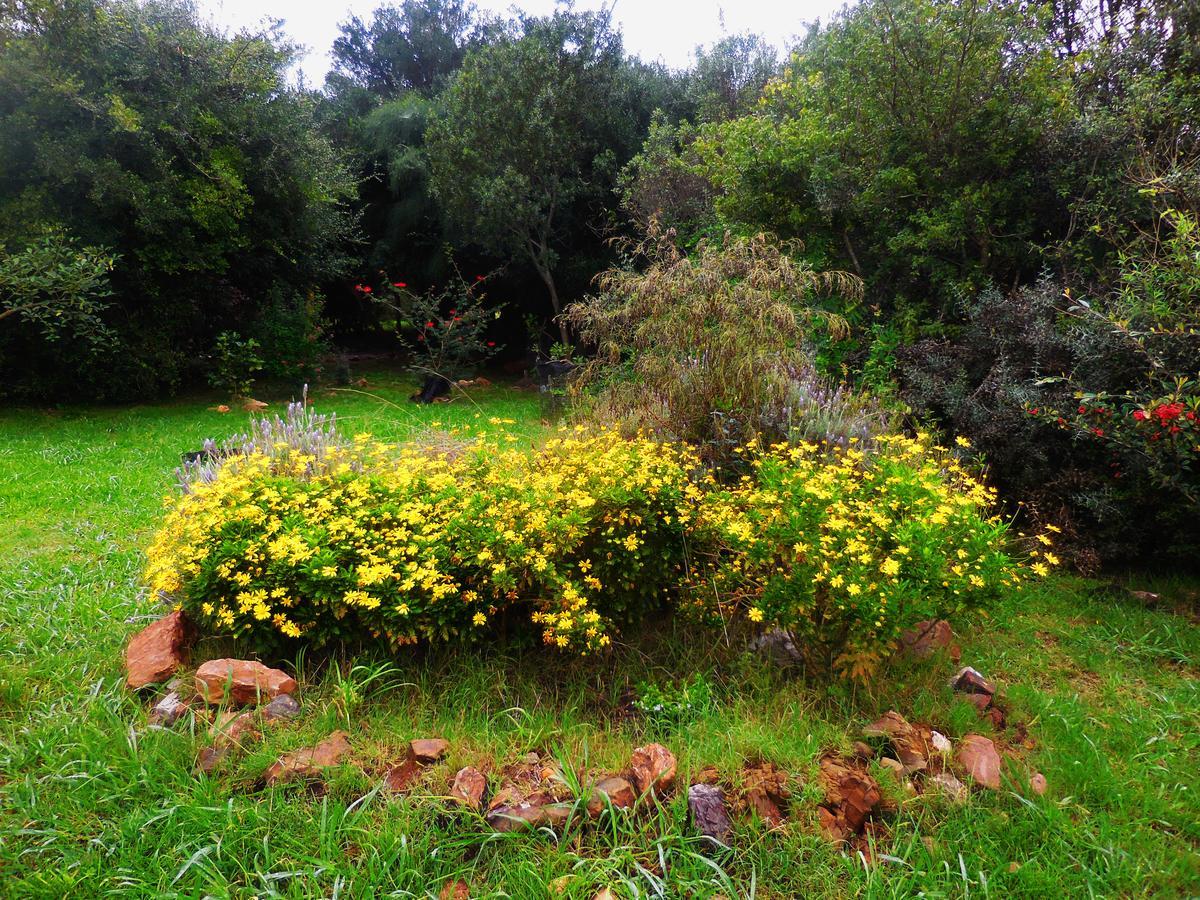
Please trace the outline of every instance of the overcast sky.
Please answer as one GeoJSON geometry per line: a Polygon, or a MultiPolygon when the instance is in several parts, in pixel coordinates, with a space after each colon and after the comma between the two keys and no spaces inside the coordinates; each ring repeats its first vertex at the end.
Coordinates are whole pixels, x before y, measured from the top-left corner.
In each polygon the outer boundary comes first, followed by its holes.
{"type": "MultiPolygon", "coordinates": [[[[793,35],[803,32],[804,24],[817,19],[825,20],[843,4],[841,0],[656,0],[616,0],[615,17],[621,26],[627,50],[648,61],[660,60],[673,67],[686,67],[697,44],[711,44],[724,34],[751,31],[761,34],[781,49],[789,44],[793,35]]],[[[329,65],[328,52],[342,22],[354,13],[367,20],[381,0],[196,0],[200,9],[218,24],[232,31],[242,27],[254,27],[271,18],[283,19],[286,34],[309,49],[300,67],[310,85],[321,86],[329,65]]],[[[555,0],[527,0],[516,5],[529,12],[543,14],[553,11],[555,0]]],[[[475,0],[480,9],[504,14],[514,5],[508,0],[475,0]]],[[[595,9],[603,5],[602,0],[578,0],[576,9],[595,9]]]]}

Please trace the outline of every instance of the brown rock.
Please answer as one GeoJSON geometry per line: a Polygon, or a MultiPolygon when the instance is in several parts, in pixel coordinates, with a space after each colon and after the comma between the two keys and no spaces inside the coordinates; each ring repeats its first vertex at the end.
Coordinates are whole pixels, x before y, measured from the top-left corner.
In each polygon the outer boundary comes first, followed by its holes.
{"type": "Polygon", "coordinates": [[[294,694],[298,686],[295,680],[280,670],[269,668],[255,661],[231,659],[217,659],[205,663],[197,670],[195,678],[197,693],[208,703],[217,704],[227,697],[232,705],[255,705],[263,698],[270,700],[282,694],[294,694]]]}
{"type": "Polygon", "coordinates": [[[264,780],[268,786],[279,784],[298,779],[306,780],[319,777],[323,769],[338,764],[351,750],[346,733],[340,730],[334,732],[327,738],[313,747],[294,751],[283,756],[264,773],[264,780]]]}
{"type": "Polygon", "coordinates": [[[170,727],[181,717],[188,707],[177,692],[171,691],[157,702],[151,712],[149,719],[150,724],[165,727],[170,727]]]}
{"type": "Polygon", "coordinates": [[[954,644],[954,634],[948,622],[944,620],[928,620],[918,623],[911,629],[902,633],[900,637],[901,648],[909,656],[919,659],[925,659],[942,650],[948,651],[951,658],[957,661],[961,654],[960,649],[954,644]]]}
{"type": "Polygon", "coordinates": [[[995,686],[986,680],[979,672],[971,667],[962,667],[951,683],[955,691],[968,694],[981,694],[990,697],[996,693],[995,686]]]}
{"type": "Polygon", "coordinates": [[[418,739],[410,741],[410,754],[418,762],[422,764],[431,764],[441,759],[447,752],[449,748],[449,742],[439,738],[433,739],[418,739]]]}
{"type": "Polygon", "coordinates": [[[588,813],[593,817],[597,817],[609,806],[620,809],[631,809],[635,804],[638,796],[631,784],[625,779],[618,776],[608,776],[603,778],[597,783],[587,806],[588,813]]]}
{"type": "Polygon", "coordinates": [[[875,757],[875,751],[866,743],[862,741],[855,741],[852,745],[852,756],[864,762],[869,761],[875,757]]]}
{"type": "Polygon", "coordinates": [[[456,774],[450,793],[451,798],[463,806],[477,812],[482,808],[482,799],[487,787],[487,778],[482,772],[472,767],[465,767],[456,774]]]}
{"type": "Polygon", "coordinates": [[[469,886],[465,881],[459,880],[445,882],[439,894],[439,900],[469,900],[470,892],[469,886]]]}
{"type": "Polygon", "coordinates": [[[732,834],[732,824],[725,801],[723,792],[717,785],[695,784],[688,789],[688,804],[690,816],[694,826],[703,836],[728,847],[732,834]]]}
{"type": "Polygon", "coordinates": [[[410,788],[420,775],[422,767],[413,757],[407,755],[404,760],[388,768],[384,776],[386,787],[393,792],[403,792],[410,788]]]}
{"type": "Polygon", "coordinates": [[[260,737],[256,719],[251,712],[224,711],[218,716],[212,727],[213,745],[217,750],[242,745],[260,737]]]}
{"type": "Polygon", "coordinates": [[[1001,759],[992,741],[982,735],[970,734],[964,737],[960,743],[957,755],[957,762],[976,783],[992,789],[1000,789],[1001,759]]]}
{"type": "Polygon", "coordinates": [[[669,792],[673,788],[676,775],[676,759],[668,749],[656,742],[634,750],[631,759],[632,781],[640,796],[652,791],[656,795],[669,792]]]}
{"type": "Polygon", "coordinates": [[[617,896],[609,887],[604,887],[593,896],[592,900],[617,900],[617,896]]]}
{"type": "Polygon", "coordinates": [[[186,664],[188,651],[196,635],[195,628],[182,610],[177,610],[146,627],[132,638],[126,650],[127,686],[136,691],[148,685],[165,681],[186,664]]]}
{"type": "Polygon", "coordinates": [[[214,746],[210,746],[202,749],[199,754],[197,764],[197,770],[205,774],[211,773],[224,758],[228,752],[228,748],[218,748],[214,746]]]}
{"type": "Polygon", "coordinates": [[[488,823],[495,831],[503,833],[522,830],[528,828],[557,827],[565,823],[570,814],[572,804],[555,801],[551,795],[545,792],[536,792],[523,799],[511,800],[507,794],[500,798],[506,801],[496,805],[495,798],[486,818],[488,823]]]}
{"type": "Polygon", "coordinates": [[[744,770],[744,787],[746,804],[770,827],[777,827],[785,821],[785,813],[791,793],[788,787],[788,775],[771,763],[762,763],[744,770]]]}
{"type": "Polygon", "coordinates": [[[880,766],[894,773],[897,779],[902,779],[905,773],[905,767],[900,761],[887,757],[879,759],[880,766]]]}
{"type": "Polygon", "coordinates": [[[1030,779],[1030,785],[1031,789],[1036,795],[1041,796],[1045,795],[1048,785],[1045,776],[1039,772],[1033,775],[1030,779]]]}
{"type": "Polygon", "coordinates": [[[867,821],[879,805],[882,796],[877,783],[866,772],[840,761],[834,757],[826,756],[820,762],[820,780],[825,793],[825,801],[820,808],[820,818],[822,829],[828,838],[836,842],[848,841],[862,832],[867,821]]]}
{"type": "Polygon", "coordinates": [[[992,703],[992,696],[987,694],[968,694],[963,698],[968,702],[975,706],[981,716],[986,714],[992,703]]]}
{"type": "Polygon", "coordinates": [[[930,748],[920,731],[908,722],[901,714],[893,710],[862,730],[865,737],[884,737],[891,743],[903,768],[903,774],[915,772],[926,768],[930,748]]]}
{"type": "Polygon", "coordinates": [[[709,765],[702,768],[692,776],[691,781],[694,784],[709,784],[714,785],[719,783],[720,779],[720,772],[716,766],[709,765]]]}

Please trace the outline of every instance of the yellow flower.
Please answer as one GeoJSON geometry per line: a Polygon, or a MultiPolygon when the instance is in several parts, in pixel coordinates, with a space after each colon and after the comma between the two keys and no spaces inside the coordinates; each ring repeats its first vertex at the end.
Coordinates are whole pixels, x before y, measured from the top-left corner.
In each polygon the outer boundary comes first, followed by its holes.
{"type": "Polygon", "coordinates": [[[748,610],[748,618],[754,622],[759,622],[763,621],[764,615],[761,609],[757,607],[753,607],[748,610]]]}
{"type": "Polygon", "coordinates": [[[968,449],[972,447],[971,442],[966,437],[962,436],[958,436],[955,438],[955,442],[960,448],[968,449]]]}
{"type": "Polygon", "coordinates": [[[1035,574],[1044,577],[1049,574],[1049,568],[1044,563],[1036,562],[1031,565],[1030,568],[1035,574]]]}
{"type": "Polygon", "coordinates": [[[473,618],[473,624],[477,626],[481,626],[485,625],[487,621],[487,617],[481,612],[477,612],[473,618]]]}
{"type": "Polygon", "coordinates": [[[890,576],[897,576],[900,570],[900,562],[892,558],[884,560],[880,567],[880,571],[884,574],[890,576]]]}

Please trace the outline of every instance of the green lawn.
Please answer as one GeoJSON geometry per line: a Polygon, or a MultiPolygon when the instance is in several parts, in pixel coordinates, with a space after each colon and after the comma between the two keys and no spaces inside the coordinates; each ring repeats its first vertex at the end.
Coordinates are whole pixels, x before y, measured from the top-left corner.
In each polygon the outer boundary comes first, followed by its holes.
{"type": "MultiPolygon", "coordinates": [[[[474,896],[542,897],[567,875],[563,896],[589,898],[607,884],[620,896],[708,897],[887,896],[1200,896],[1200,681],[1200,606],[1188,582],[1137,582],[1186,604],[1175,612],[1149,610],[1110,585],[1061,577],[1008,600],[987,619],[958,623],[964,660],[1001,683],[1013,721],[1028,727],[1027,763],[1048,777],[1048,795],[1032,800],[1018,783],[955,807],[921,797],[903,802],[873,868],[827,847],[816,826],[816,761],[826,749],[846,750],[862,726],[890,707],[954,736],[989,729],[946,687],[950,661],[894,665],[866,689],[804,682],[753,657],[666,623],[625,639],[611,659],[547,663],[543,651],[506,648],[400,656],[379,692],[360,686],[365,672],[313,659],[297,660],[304,714],[296,725],[269,731],[262,743],[203,778],[192,773],[202,737],[185,729],[147,729],[145,704],[123,689],[121,650],[129,635],[156,614],[138,586],[142,555],[181,452],[245,427],[245,414],[209,412],[210,398],[154,406],[63,411],[10,410],[0,415],[0,879],[2,896],[436,896],[448,879],[467,880],[474,896]],[[533,750],[556,755],[570,768],[616,771],[646,739],[659,739],[679,755],[681,775],[715,764],[730,781],[746,761],[770,760],[794,775],[792,819],[780,829],[740,820],[732,852],[708,853],[689,831],[682,795],[656,813],[548,834],[493,835],[477,817],[449,810],[437,796],[462,764],[493,768],[533,750]],[[354,762],[331,773],[323,797],[297,786],[263,790],[257,777],[282,751],[312,743],[340,726],[351,733],[354,762]],[[713,703],[687,721],[654,729],[616,714],[624,691],[641,681],[668,687],[694,675],[712,689],[713,703]],[[452,741],[449,758],[428,773],[424,790],[400,799],[379,791],[380,775],[410,738],[437,735],[452,741]]],[[[536,394],[494,387],[427,409],[407,403],[408,383],[380,375],[367,388],[315,396],[319,408],[336,411],[348,431],[403,439],[430,429],[504,427],[520,442],[536,442],[544,431],[536,394]]],[[[875,771],[892,796],[905,800],[903,788],[885,771],[875,771]]]]}

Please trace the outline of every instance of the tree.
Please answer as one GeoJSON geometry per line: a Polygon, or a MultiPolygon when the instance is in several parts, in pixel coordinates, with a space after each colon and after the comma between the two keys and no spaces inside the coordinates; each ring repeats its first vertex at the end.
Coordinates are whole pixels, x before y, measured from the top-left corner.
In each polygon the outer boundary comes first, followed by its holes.
{"type": "Polygon", "coordinates": [[[114,257],[99,248],[82,246],[60,230],[49,230],[27,246],[15,252],[5,252],[0,246],[0,324],[11,317],[39,330],[46,341],[55,341],[66,331],[96,344],[107,341],[112,336],[101,317],[106,307],[106,298],[112,294],[107,280],[114,264],[114,257]]]}
{"type": "MultiPolygon", "coordinates": [[[[625,148],[613,137],[629,127],[620,121],[625,108],[619,75],[624,61],[620,34],[611,29],[609,13],[577,13],[567,10],[544,19],[525,19],[521,35],[509,35],[471,54],[442,97],[426,137],[434,187],[452,224],[469,240],[502,257],[528,260],[545,286],[555,318],[561,315],[562,305],[555,277],[558,243],[582,203],[591,199],[603,204],[625,148]]],[[[558,319],[562,340],[570,342],[566,323],[558,319]]]]}
{"type": "Polygon", "coordinates": [[[86,245],[107,247],[118,258],[111,274],[113,298],[103,316],[115,334],[114,346],[89,373],[70,341],[35,346],[30,328],[5,329],[6,358],[23,357],[22,370],[0,373],[5,388],[40,376],[37,394],[94,391],[148,394],[177,383],[223,329],[251,334],[268,326],[266,298],[273,293],[300,299],[344,267],[343,244],[352,227],[344,201],[353,187],[339,155],[315,127],[313,95],[287,83],[295,49],[272,32],[224,35],[199,18],[194,6],[180,0],[30,0],[0,5],[0,235],[24,243],[51,224],[63,226],[86,245]]]}
{"type": "Polygon", "coordinates": [[[707,48],[697,48],[695,69],[690,73],[690,90],[703,121],[720,121],[748,113],[770,79],[779,73],[780,67],[775,49],[760,35],[746,33],[726,36],[707,48]]]}
{"type": "Polygon", "coordinates": [[[327,86],[336,91],[352,84],[380,98],[393,99],[412,91],[431,97],[461,65],[469,49],[481,41],[484,30],[478,22],[475,5],[461,0],[404,0],[397,6],[389,5],[376,8],[369,25],[355,15],[341,26],[332,48],[333,70],[327,78],[327,86]]]}

